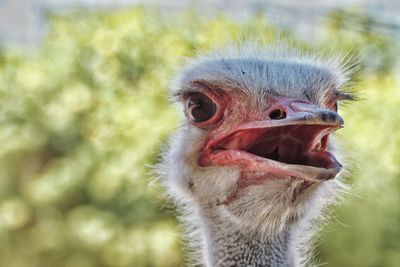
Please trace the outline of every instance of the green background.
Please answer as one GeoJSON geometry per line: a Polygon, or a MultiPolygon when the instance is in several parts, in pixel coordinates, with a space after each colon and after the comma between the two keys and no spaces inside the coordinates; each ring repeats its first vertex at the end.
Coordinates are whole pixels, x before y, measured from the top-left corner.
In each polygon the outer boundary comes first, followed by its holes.
{"type": "MultiPolygon", "coordinates": [[[[269,39],[281,30],[268,25],[262,16],[255,15],[250,21],[240,23],[223,16],[202,18],[190,12],[173,15],[162,14],[154,10],[137,8],[111,12],[75,12],[51,17],[50,31],[43,43],[29,55],[11,48],[0,50],[0,266],[14,267],[169,266],[183,266],[183,252],[174,208],[162,198],[162,189],[152,176],[150,165],[157,163],[159,152],[168,135],[178,124],[179,113],[167,100],[166,89],[183,57],[195,56],[195,48],[206,50],[238,37],[269,39]]],[[[353,172],[347,181],[353,188],[341,205],[334,209],[331,219],[322,232],[317,251],[319,262],[329,266],[400,266],[400,81],[395,66],[400,50],[396,40],[373,30],[374,21],[358,11],[336,11],[331,13],[325,27],[327,34],[317,42],[317,50],[359,54],[360,68],[353,77],[353,89],[360,98],[358,102],[340,107],[347,126],[337,133],[353,172]]],[[[307,43],[296,41],[295,45],[304,49],[310,49],[307,43]]],[[[291,38],[290,32],[284,31],[281,38],[291,38]]]]}

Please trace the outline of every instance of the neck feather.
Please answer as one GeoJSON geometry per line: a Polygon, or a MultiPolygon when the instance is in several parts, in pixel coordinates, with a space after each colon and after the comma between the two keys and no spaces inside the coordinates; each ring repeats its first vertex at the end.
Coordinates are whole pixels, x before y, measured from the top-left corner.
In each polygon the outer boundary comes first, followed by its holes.
{"type": "Polygon", "coordinates": [[[296,266],[294,257],[292,252],[291,231],[287,230],[273,237],[252,234],[245,230],[229,222],[219,220],[214,217],[212,219],[204,220],[200,230],[203,236],[205,248],[202,249],[207,267],[249,266],[256,267],[289,267],[296,266]]]}

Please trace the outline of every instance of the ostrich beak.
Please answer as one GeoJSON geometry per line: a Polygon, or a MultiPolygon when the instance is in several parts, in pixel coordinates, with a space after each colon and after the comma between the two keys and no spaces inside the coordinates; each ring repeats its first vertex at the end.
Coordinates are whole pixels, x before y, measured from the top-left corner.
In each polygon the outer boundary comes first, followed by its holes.
{"type": "Polygon", "coordinates": [[[259,117],[253,120],[245,122],[231,130],[208,141],[202,151],[199,160],[200,166],[240,166],[242,174],[253,177],[250,179],[263,180],[270,178],[296,178],[311,182],[322,182],[336,177],[342,169],[341,165],[336,159],[332,153],[328,151],[328,139],[332,133],[343,126],[344,122],[337,112],[317,106],[307,102],[286,98],[274,98],[272,107],[265,112],[259,117]]]}

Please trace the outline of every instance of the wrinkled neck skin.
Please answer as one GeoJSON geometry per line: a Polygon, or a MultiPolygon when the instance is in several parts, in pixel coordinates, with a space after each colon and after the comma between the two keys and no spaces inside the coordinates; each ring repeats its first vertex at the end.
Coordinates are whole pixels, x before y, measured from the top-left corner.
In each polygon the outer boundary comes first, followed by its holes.
{"type": "Polygon", "coordinates": [[[295,252],[292,248],[296,247],[293,243],[291,236],[291,229],[288,229],[273,237],[254,234],[227,220],[213,215],[212,218],[206,215],[206,219],[198,219],[202,221],[200,231],[203,241],[203,262],[206,267],[223,267],[234,266],[239,267],[243,266],[262,267],[289,267],[298,266],[295,262],[295,252]]]}

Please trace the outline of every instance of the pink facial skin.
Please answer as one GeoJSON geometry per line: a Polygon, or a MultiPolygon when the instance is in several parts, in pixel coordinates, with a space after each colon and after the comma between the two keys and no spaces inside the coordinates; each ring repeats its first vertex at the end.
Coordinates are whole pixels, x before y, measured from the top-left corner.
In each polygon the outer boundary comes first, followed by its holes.
{"type": "Polygon", "coordinates": [[[329,135],[343,126],[343,120],[336,112],[336,101],[330,101],[328,108],[322,108],[304,99],[293,99],[281,97],[270,97],[265,100],[264,109],[249,107],[245,96],[231,91],[229,96],[221,91],[213,90],[201,91],[216,103],[218,109],[215,115],[207,121],[193,124],[208,131],[207,138],[200,151],[198,162],[200,166],[238,166],[241,171],[241,177],[238,186],[238,190],[247,186],[264,182],[270,179],[281,179],[285,178],[300,179],[305,181],[305,188],[314,183],[318,183],[335,178],[340,171],[342,166],[328,150],[329,135]]]}

